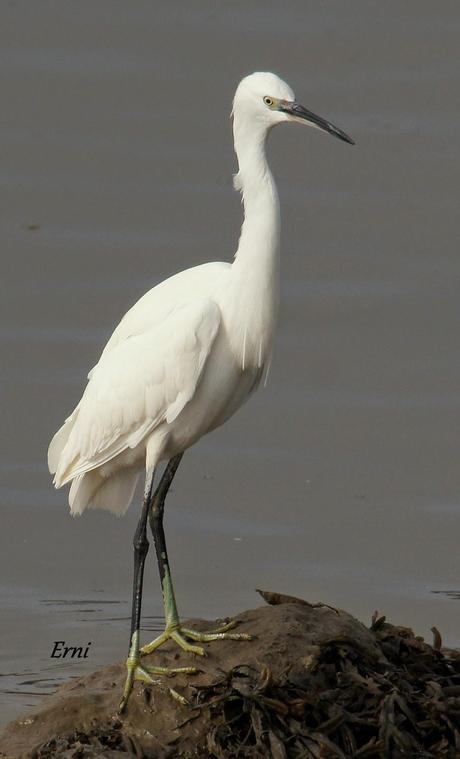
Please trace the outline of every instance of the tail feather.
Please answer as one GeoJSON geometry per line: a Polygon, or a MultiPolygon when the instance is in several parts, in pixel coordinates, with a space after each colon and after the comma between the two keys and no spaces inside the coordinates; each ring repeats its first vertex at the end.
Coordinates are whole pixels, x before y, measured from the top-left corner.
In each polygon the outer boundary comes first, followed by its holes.
{"type": "Polygon", "coordinates": [[[50,443],[48,450],[48,466],[50,473],[54,474],[57,470],[61,454],[68,440],[70,434],[75,423],[78,413],[78,406],[71,415],[71,416],[67,418],[64,424],[55,434],[50,443]]]}
{"type": "Polygon", "coordinates": [[[107,510],[120,516],[126,512],[132,500],[138,479],[138,471],[125,468],[107,477],[102,476],[100,470],[96,469],[77,476],[72,482],[69,494],[69,502],[71,513],[79,516],[87,508],[107,510]]]}

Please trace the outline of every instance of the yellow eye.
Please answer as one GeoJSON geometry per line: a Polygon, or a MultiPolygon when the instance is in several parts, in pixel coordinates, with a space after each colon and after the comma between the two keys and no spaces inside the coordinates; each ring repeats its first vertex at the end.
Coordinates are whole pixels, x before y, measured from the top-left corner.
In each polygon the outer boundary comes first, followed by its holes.
{"type": "Polygon", "coordinates": [[[273,106],[274,102],[273,98],[269,97],[270,96],[265,96],[263,99],[264,103],[268,106],[270,107],[273,106]]]}

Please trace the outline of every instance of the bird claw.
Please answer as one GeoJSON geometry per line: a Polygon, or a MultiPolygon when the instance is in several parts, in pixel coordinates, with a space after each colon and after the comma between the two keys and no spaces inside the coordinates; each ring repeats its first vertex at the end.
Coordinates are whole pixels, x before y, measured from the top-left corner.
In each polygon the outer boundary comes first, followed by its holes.
{"type": "Polygon", "coordinates": [[[198,646],[188,642],[187,638],[198,643],[205,643],[220,640],[241,640],[250,641],[255,637],[246,633],[234,633],[229,631],[234,629],[238,625],[238,621],[233,619],[213,630],[205,631],[198,631],[183,627],[179,623],[170,628],[166,627],[165,631],[153,641],[149,644],[143,646],[140,651],[143,656],[151,653],[162,645],[168,640],[174,640],[183,651],[201,656],[206,656],[206,651],[202,646],[198,646]]]}
{"type": "Polygon", "coordinates": [[[190,702],[189,701],[186,697],[181,694],[178,693],[175,689],[171,688],[168,689],[170,695],[173,699],[179,703],[184,706],[190,706],[190,702]]]}
{"type": "MultiPolygon", "coordinates": [[[[200,671],[195,667],[185,667],[173,668],[154,666],[149,666],[141,665],[138,661],[137,663],[128,658],[126,665],[128,671],[123,696],[119,706],[119,714],[123,713],[125,709],[135,681],[137,680],[149,684],[154,684],[158,682],[153,676],[156,675],[170,677],[179,674],[196,674],[200,671]]],[[[175,689],[169,688],[170,693],[175,689]]]]}
{"type": "Polygon", "coordinates": [[[185,628],[182,628],[182,633],[193,640],[200,642],[210,642],[218,640],[244,640],[248,641],[253,640],[254,636],[246,633],[233,633],[215,630],[216,631],[198,631],[185,628]]]}

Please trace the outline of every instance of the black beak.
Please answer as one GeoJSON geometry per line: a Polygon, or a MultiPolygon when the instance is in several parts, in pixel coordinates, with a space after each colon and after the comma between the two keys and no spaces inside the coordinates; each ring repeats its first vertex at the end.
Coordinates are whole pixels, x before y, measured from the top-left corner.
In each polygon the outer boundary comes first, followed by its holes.
{"type": "Polygon", "coordinates": [[[323,118],[306,109],[305,107],[295,101],[291,102],[287,101],[280,101],[280,109],[297,119],[308,122],[322,130],[350,144],[355,144],[353,140],[344,132],[323,118]]]}

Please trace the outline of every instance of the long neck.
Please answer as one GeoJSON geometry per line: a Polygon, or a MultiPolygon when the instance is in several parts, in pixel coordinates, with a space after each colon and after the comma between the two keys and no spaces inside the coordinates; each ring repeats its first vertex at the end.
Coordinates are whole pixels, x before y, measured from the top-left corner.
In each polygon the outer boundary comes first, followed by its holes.
{"type": "Polygon", "coordinates": [[[238,322],[241,326],[240,341],[241,358],[243,367],[251,364],[260,367],[268,362],[270,353],[278,302],[279,280],[279,254],[280,216],[277,189],[266,159],[266,144],[267,130],[265,126],[239,117],[235,112],[234,127],[234,139],[239,168],[235,184],[242,193],[244,209],[244,218],[238,248],[232,268],[235,290],[235,303],[239,316],[238,322]]]}
{"type": "Polygon", "coordinates": [[[235,114],[234,127],[234,142],[239,168],[235,183],[242,193],[244,210],[244,218],[237,252],[235,256],[235,263],[242,267],[250,267],[256,263],[265,268],[271,269],[278,264],[280,227],[280,215],[277,189],[266,159],[266,145],[267,131],[264,125],[258,125],[238,118],[238,114],[235,114]]]}

